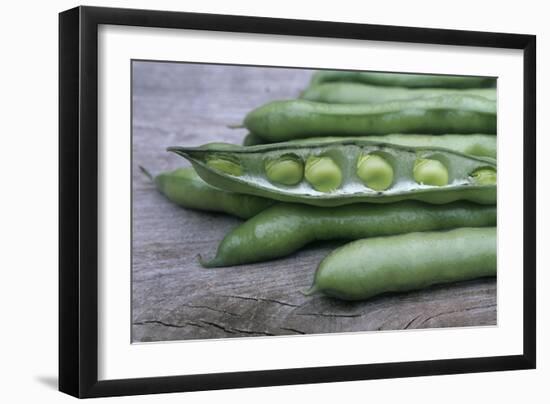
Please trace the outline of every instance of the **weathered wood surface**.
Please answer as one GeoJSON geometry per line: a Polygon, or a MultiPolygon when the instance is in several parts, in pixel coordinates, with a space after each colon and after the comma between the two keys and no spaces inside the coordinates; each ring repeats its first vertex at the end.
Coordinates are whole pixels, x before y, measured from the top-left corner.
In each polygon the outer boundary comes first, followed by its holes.
{"type": "Polygon", "coordinates": [[[222,214],[208,213],[182,209],[168,202],[138,170],[140,164],[155,172],[176,168],[188,164],[182,159],[164,151],[170,145],[197,145],[211,141],[240,142],[246,132],[242,130],[228,130],[225,125],[239,122],[250,109],[270,100],[296,97],[307,83],[312,71],[303,70],[134,62],[133,123],[133,204],[132,333],[134,342],[338,332],[491,325],[496,324],[496,284],[493,278],[436,287],[413,293],[387,295],[364,302],[348,303],[321,296],[306,297],[299,292],[310,286],[316,265],[340,242],[315,244],[287,258],[265,263],[218,269],[202,269],[196,260],[197,254],[213,255],[219,242],[228,231],[239,224],[239,220],[222,214]]]}

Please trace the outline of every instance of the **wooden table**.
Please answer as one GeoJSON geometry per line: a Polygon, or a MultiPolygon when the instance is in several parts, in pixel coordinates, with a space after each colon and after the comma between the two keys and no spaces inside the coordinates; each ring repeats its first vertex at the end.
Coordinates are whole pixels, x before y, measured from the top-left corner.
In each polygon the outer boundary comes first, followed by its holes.
{"type": "Polygon", "coordinates": [[[494,278],[434,287],[418,292],[386,295],[363,302],[351,303],[320,296],[306,297],[300,292],[310,286],[314,271],[321,259],[342,242],[316,243],[291,256],[271,262],[226,268],[204,269],[197,263],[196,254],[212,256],[224,235],[240,223],[238,219],[221,214],[193,211],[175,206],[164,198],[137,168],[141,165],[156,173],[189,164],[181,158],[166,152],[165,147],[175,145],[197,145],[213,141],[241,142],[246,131],[228,129],[226,125],[240,123],[247,112],[263,103],[276,99],[295,98],[307,84],[312,72],[307,70],[168,63],[133,62],[133,174],[132,339],[137,342],[216,338],[284,335],[360,331],[491,325],[496,325],[496,283],[494,278]]]}

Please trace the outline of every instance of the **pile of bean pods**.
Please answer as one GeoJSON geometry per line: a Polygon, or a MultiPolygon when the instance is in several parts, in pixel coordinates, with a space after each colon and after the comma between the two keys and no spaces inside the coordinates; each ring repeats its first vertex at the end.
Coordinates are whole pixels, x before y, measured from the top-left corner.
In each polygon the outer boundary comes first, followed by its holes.
{"type": "Polygon", "coordinates": [[[337,249],[322,260],[312,277],[312,286],[305,294],[320,293],[345,300],[362,300],[387,292],[402,292],[439,284],[496,275],[496,80],[492,78],[452,76],[338,71],[319,71],[299,99],[274,101],[258,107],[245,116],[242,123],[249,131],[242,144],[212,143],[197,147],[168,147],[193,165],[153,177],[144,171],[170,200],[187,208],[223,212],[247,220],[223,237],[214,257],[199,260],[204,267],[222,267],[272,260],[289,255],[315,240],[344,239],[353,241],[337,249]]]}

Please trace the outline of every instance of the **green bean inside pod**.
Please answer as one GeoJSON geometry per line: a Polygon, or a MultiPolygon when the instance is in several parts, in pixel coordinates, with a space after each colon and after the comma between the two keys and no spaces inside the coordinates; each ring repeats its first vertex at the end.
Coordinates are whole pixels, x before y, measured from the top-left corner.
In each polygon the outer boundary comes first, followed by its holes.
{"type": "Polygon", "coordinates": [[[416,160],[414,165],[413,172],[414,179],[420,184],[424,185],[439,186],[444,186],[448,184],[449,177],[447,168],[445,166],[441,161],[434,159],[421,158],[416,160]]]}
{"type": "Polygon", "coordinates": [[[481,167],[483,168],[476,169],[471,175],[473,179],[477,184],[484,185],[495,185],[497,182],[497,177],[496,170],[492,167],[481,167]]]}
{"type": "Polygon", "coordinates": [[[368,187],[377,191],[383,191],[390,187],[393,181],[394,173],[391,165],[383,156],[372,153],[370,154],[364,154],[360,156],[357,165],[357,175],[368,187]]]}
{"type": "Polygon", "coordinates": [[[337,206],[361,202],[386,203],[411,199],[437,204],[447,203],[458,200],[466,200],[483,204],[494,204],[496,200],[496,185],[478,181],[479,176],[471,175],[481,168],[492,168],[496,171],[496,163],[493,159],[474,157],[445,149],[399,146],[365,140],[342,141],[299,144],[283,143],[245,147],[234,145],[206,145],[199,147],[172,147],[167,149],[189,160],[202,178],[213,186],[233,192],[255,195],[285,202],[294,202],[320,206],[337,206]],[[446,163],[447,181],[442,185],[431,185],[413,172],[416,161],[435,158],[446,163]],[[282,165],[280,178],[274,178],[275,173],[267,174],[265,161],[284,162],[288,154],[297,160],[305,162],[304,178],[292,186],[300,172],[282,165]],[[241,168],[239,175],[211,167],[208,163],[211,157],[223,155],[241,168]],[[288,171],[297,175],[287,181],[288,171]],[[381,159],[372,157],[364,159],[368,155],[384,157],[381,159]]]}
{"type": "Polygon", "coordinates": [[[267,178],[272,182],[287,185],[296,185],[303,179],[304,173],[304,164],[298,156],[291,154],[287,154],[273,160],[268,160],[265,165],[265,170],[267,178]]]}
{"type": "Polygon", "coordinates": [[[305,173],[305,178],[309,184],[318,191],[323,192],[330,192],[335,190],[342,184],[342,172],[341,170],[331,157],[325,156],[309,156],[306,162],[305,173]]]}
{"type": "Polygon", "coordinates": [[[222,172],[233,175],[238,176],[242,175],[242,168],[238,161],[228,156],[222,155],[214,155],[207,158],[206,165],[209,167],[222,172]]]}

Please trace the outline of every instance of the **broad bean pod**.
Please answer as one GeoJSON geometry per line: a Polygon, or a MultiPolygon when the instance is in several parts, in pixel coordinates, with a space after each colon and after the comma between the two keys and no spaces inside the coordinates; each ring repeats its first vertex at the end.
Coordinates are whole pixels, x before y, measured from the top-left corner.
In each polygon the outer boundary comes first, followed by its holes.
{"type": "Polygon", "coordinates": [[[206,267],[232,266],[275,259],[289,255],[315,240],[347,239],[351,240],[377,236],[384,236],[412,232],[446,229],[460,227],[496,226],[496,207],[462,202],[434,206],[419,202],[405,201],[387,205],[358,204],[335,207],[330,209],[296,204],[277,204],[263,211],[228,233],[218,247],[215,258],[209,261],[201,259],[201,264],[206,267]]]}
{"type": "Polygon", "coordinates": [[[312,76],[311,85],[329,82],[353,82],[392,87],[393,86],[413,88],[471,88],[496,87],[496,79],[489,77],[461,76],[418,74],[386,73],[376,72],[346,71],[328,71],[318,71],[312,76]]]}
{"type": "Polygon", "coordinates": [[[316,270],[312,287],[306,294],[318,292],[344,300],[363,300],[387,292],[401,292],[424,288],[433,285],[467,280],[496,275],[496,227],[486,228],[461,228],[448,231],[411,233],[401,235],[357,240],[337,249],[324,258],[316,270]]]}
{"type": "Polygon", "coordinates": [[[252,133],[248,133],[243,139],[242,144],[244,146],[253,146],[261,144],[265,144],[267,143],[265,140],[258,136],[252,133]]]}
{"type": "Polygon", "coordinates": [[[444,96],[371,104],[330,104],[301,100],[272,101],[250,112],[244,119],[244,126],[251,132],[269,142],[279,142],[302,138],[324,136],[357,136],[382,135],[396,133],[419,133],[434,134],[455,133],[466,134],[479,133],[496,134],[496,103],[479,96],[450,94],[444,96]]]}
{"type": "Polygon", "coordinates": [[[421,88],[387,87],[377,86],[365,84],[344,82],[329,82],[311,86],[302,92],[300,98],[305,100],[328,103],[347,104],[377,103],[390,101],[432,97],[452,94],[480,96],[493,101],[496,100],[496,88],[455,89],[437,88],[421,88]]]}
{"type": "Polygon", "coordinates": [[[210,211],[226,213],[240,218],[247,219],[255,215],[270,206],[273,205],[274,201],[256,196],[233,193],[211,186],[200,178],[192,167],[180,168],[170,172],[164,172],[154,177],[146,170],[142,167],[139,168],[154,182],[158,190],[163,194],[172,202],[183,207],[188,208],[205,211],[210,211]]]}
{"type": "Polygon", "coordinates": [[[496,204],[496,163],[494,159],[470,156],[442,148],[400,146],[363,140],[349,140],[326,143],[314,143],[300,144],[284,143],[244,147],[235,145],[204,145],[200,147],[172,147],[167,149],[189,160],[202,178],[213,186],[233,192],[259,196],[285,202],[293,202],[321,206],[336,206],[363,202],[386,203],[412,199],[437,204],[449,203],[458,200],[466,200],[483,204],[496,204]]]}

